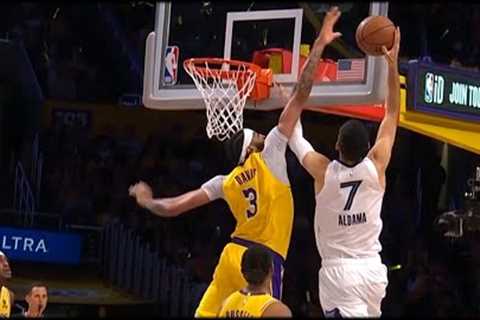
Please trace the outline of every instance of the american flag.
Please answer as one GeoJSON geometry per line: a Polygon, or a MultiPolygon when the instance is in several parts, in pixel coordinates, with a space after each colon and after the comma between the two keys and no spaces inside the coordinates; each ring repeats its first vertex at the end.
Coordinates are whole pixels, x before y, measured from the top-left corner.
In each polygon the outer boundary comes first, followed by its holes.
{"type": "Polygon", "coordinates": [[[365,59],[339,59],[337,62],[337,81],[347,81],[364,80],[365,59]]]}

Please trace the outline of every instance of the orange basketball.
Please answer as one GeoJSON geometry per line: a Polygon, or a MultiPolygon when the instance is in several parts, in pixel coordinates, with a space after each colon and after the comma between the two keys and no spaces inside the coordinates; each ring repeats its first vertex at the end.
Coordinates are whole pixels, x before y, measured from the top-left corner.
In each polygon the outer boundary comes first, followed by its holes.
{"type": "Polygon", "coordinates": [[[362,21],[357,28],[356,33],[356,41],[358,46],[365,54],[375,56],[383,55],[381,47],[386,45],[387,51],[393,47],[396,27],[390,19],[384,16],[369,16],[362,21]]]}

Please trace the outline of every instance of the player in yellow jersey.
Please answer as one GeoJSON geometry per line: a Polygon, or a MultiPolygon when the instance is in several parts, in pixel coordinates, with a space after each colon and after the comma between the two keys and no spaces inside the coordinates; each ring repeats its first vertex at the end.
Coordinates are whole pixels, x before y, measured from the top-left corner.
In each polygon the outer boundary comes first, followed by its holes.
{"type": "Polygon", "coordinates": [[[272,296],[270,292],[270,287],[273,271],[273,261],[271,256],[268,251],[264,247],[257,245],[253,245],[246,250],[243,255],[241,261],[241,271],[248,285],[244,288],[231,294],[224,302],[218,315],[219,317],[236,318],[255,317],[253,318],[266,317],[292,317],[290,309],[280,301],[272,296]]]}
{"type": "Polygon", "coordinates": [[[325,46],[341,35],[333,31],[333,27],[340,15],[338,8],[333,8],[326,15],[319,35],[315,42],[298,81],[281,115],[277,126],[272,129],[266,137],[250,129],[243,129],[226,142],[227,157],[236,167],[227,175],[219,175],[206,182],[199,188],[176,197],[154,199],[151,188],[143,181],[129,187],[129,194],[134,197],[139,205],[162,217],[173,217],[221,198],[226,201],[237,223],[230,242],[223,249],[211,283],[204,294],[196,311],[196,317],[213,317],[218,314],[222,301],[232,293],[247,285],[240,271],[240,262],[242,255],[248,247],[254,244],[260,244],[267,247],[273,258],[272,295],[276,298],[281,299],[281,288],[283,263],[288,251],[293,221],[293,201],[287,171],[285,153],[288,141],[302,112],[302,106],[308,99],[313,83],[315,71],[325,46]]]}
{"type": "Polygon", "coordinates": [[[9,318],[11,314],[11,309],[13,304],[14,298],[13,293],[6,287],[7,281],[11,278],[12,274],[9,264],[8,259],[4,253],[0,251],[0,311],[0,318],[9,318]]]}

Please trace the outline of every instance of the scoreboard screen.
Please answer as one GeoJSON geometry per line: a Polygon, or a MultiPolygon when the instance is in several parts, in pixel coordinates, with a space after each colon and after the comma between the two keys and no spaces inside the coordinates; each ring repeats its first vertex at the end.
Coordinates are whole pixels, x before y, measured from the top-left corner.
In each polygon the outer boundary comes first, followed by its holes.
{"type": "Polygon", "coordinates": [[[414,60],[409,62],[408,69],[408,89],[407,91],[408,107],[416,111],[441,115],[446,117],[467,120],[475,122],[480,122],[480,73],[471,71],[461,70],[454,68],[414,60]]]}

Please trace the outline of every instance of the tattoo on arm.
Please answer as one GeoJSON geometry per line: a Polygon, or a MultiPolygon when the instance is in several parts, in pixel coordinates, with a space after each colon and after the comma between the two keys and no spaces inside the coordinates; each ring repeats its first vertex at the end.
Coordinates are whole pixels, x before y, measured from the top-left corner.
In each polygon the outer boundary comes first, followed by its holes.
{"type": "Polygon", "coordinates": [[[293,94],[297,96],[297,99],[306,100],[310,94],[313,85],[314,75],[316,71],[318,63],[320,60],[323,52],[324,46],[320,44],[315,44],[307,60],[298,82],[294,87],[293,94]]]}

